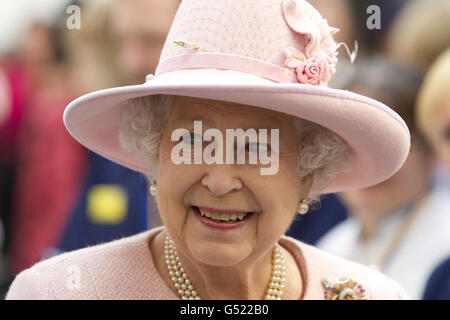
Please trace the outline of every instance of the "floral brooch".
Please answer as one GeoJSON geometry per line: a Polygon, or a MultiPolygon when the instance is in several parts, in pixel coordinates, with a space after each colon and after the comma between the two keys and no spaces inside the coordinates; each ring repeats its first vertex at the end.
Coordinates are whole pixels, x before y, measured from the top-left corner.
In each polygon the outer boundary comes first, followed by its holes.
{"type": "Polygon", "coordinates": [[[292,47],[284,49],[285,61],[285,65],[289,68],[295,69],[298,81],[303,84],[320,85],[324,85],[328,82],[335,71],[334,66],[329,60],[329,58],[324,54],[319,52],[310,57],[307,57],[297,49],[292,47]]]}
{"type": "Polygon", "coordinates": [[[341,276],[333,281],[328,279],[322,279],[322,284],[324,288],[324,296],[326,300],[368,300],[368,295],[366,289],[362,285],[347,277],[341,276]]]}

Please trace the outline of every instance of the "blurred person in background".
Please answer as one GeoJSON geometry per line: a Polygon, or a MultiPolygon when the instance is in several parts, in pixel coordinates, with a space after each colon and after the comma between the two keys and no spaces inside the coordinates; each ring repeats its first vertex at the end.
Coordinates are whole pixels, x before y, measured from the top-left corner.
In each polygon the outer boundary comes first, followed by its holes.
{"type": "MultiPolygon", "coordinates": [[[[436,59],[450,48],[450,39],[449,35],[450,25],[450,2],[446,0],[429,1],[425,0],[415,0],[407,3],[400,13],[387,37],[386,46],[386,53],[395,59],[411,63],[426,71],[432,67],[425,86],[422,90],[421,97],[417,108],[418,124],[424,134],[433,145],[440,159],[436,172],[436,183],[447,189],[450,184],[450,176],[445,154],[446,146],[443,130],[434,126],[433,122],[436,121],[442,124],[449,118],[445,110],[445,103],[438,107],[436,103],[427,100],[426,96],[443,97],[448,96],[449,76],[445,68],[444,58],[440,59],[439,67],[437,67],[436,59]],[[434,108],[441,110],[435,112],[434,108]]],[[[430,278],[425,290],[424,299],[450,299],[450,262],[448,258],[438,266],[430,278]]]]}
{"type": "Polygon", "coordinates": [[[4,224],[5,240],[2,252],[4,254],[9,246],[11,234],[12,201],[13,187],[15,178],[17,162],[17,153],[18,135],[23,111],[26,107],[34,87],[39,83],[39,75],[42,67],[47,59],[45,55],[42,56],[40,50],[27,50],[26,47],[38,46],[39,31],[36,31],[33,37],[30,33],[28,41],[24,41],[15,52],[6,57],[2,57],[0,61],[0,218],[4,224]]]}
{"type": "MultiPolygon", "coordinates": [[[[15,212],[14,189],[17,183],[18,175],[22,168],[23,159],[20,150],[19,141],[25,127],[23,123],[26,118],[27,110],[38,92],[48,84],[47,78],[52,74],[51,67],[56,55],[56,51],[53,45],[48,26],[44,23],[36,22],[30,26],[24,38],[20,40],[17,48],[0,60],[0,72],[2,80],[0,84],[1,109],[5,109],[3,118],[0,124],[0,218],[4,225],[4,245],[1,250],[5,256],[9,254],[12,246],[12,239],[15,232],[12,220],[16,218],[15,212]]],[[[4,259],[4,269],[8,274],[3,275],[2,279],[10,279],[10,260],[4,259]]]]}
{"type": "Polygon", "coordinates": [[[61,38],[59,25],[51,26],[37,21],[32,25],[23,41],[22,53],[33,60],[38,72],[27,76],[36,78],[33,93],[29,96],[27,105],[23,112],[18,134],[16,164],[17,168],[12,197],[12,239],[8,251],[13,275],[45,257],[61,236],[62,227],[67,219],[68,208],[72,207],[76,196],[79,191],[79,177],[84,173],[85,149],[68,135],[61,120],[65,104],[78,93],[76,85],[72,80],[71,72],[61,38]]]}
{"type": "MultiPolygon", "coordinates": [[[[386,54],[397,60],[411,63],[427,72],[436,62],[437,58],[450,48],[450,39],[449,35],[450,25],[450,1],[446,0],[429,1],[425,0],[408,1],[399,14],[388,35],[385,50],[386,54]]],[[[418,118],[418,124],[424,134],[433,145],[440,159],[435,173],[436,183],[448,188],[450,184],[450,177],[448,166],[444,167],[450,162],[445,160],[445,145],[444,138],[438,139],[438,130],[430,119],[435,119],[442,124],[448,117],[444,107],[435,108],[436,103],[420,102],[417,112],[418,118]],[[440,109],[440,112],[434,112],[433,108],[440,109]],[[430,132],[434,133],[432,139],[430,132]]],[[[437,267],[430,279],[424,295],[424,299],[450,299],[450,263],[448,260],[437,267]]],[[[444,71],[439,71],[438,67],[433,67],[432,75],[428,76],[427,84],[426,89],[422,89],[421,100],[425,101],[424,91],[431,96],[439,96],[444,97],[447,93],[449,87],[448,82],[448,73],[446,76],[444,71]]],[[[444,66],[445,59],[441,58],[440,66],[444,66]]],[[[441,137],[445,136],[441,128],[441,137]]]]}
{"type": "Polygon", "coordinates": [[[152,0],[101,0],[91,3],[83,2],[83,24],[80,30],[67,30],[70,59],[76,67],[74,68],[80,83],[84,85],[84,91],[99,89],[126,84],[136,84],[144,82],[146,75],[155,71],[164,42],[166,36],[180,0],[168,0],[164,1],[152,0]]]}
{"type": "MultiPolygon", "coordinates": [[[[439,158],[441,165],[441,182],[443,186],[447,191],[447,196],[450,197],[450,95],[450,49],[447,49],[432,66],[426,77],[425,81],[421,89],[416,107],[417,109],[417,123],[422,132],[427,138],[433,146],[439,158]]],[[[450,299],[450,257],[439,265],[431,276],[426,289],[424,299],[450,299]]]]}
{"type": "MultiPolygon", "coordinates": [[[[83,8],[83,24],[81,30],[67,33],[69,40],[70,51],[76,76],[83,89],[83,93],[122,84],[133,84],[145,82],[145,75],[155,71],[164,41],[179,3],[178,0],[163,1],[155,0],[116,0],[114,1],[98,1],[83,8]]],[[[147,182],[143,175],[111,161],[93,152],[89,152],[87,170],[83,180],[82,190],[71,212],[57,251],[68,251],[138,233],[152,226],[160,224],[153,198],[149,197],[147,182]]]]}
{"type": "Polygon", "coordinates": [[[427,75],[423,87],[421,88],[417,104],[417,122],[421,131],[427,138],[433,146],[442,164],[447,172],[447,178],[450,172],[450,46],[432,66],[427,75]]]}
{"type": "Polygon", "coordinates": [[[429,145],[416,128],[414,121],[414,107],[417,93],[422,81],[422,73],[408,66],[402,65],[379,58],[373,58],[357,63],[352,70],[353,74],[346,88],[391,105],[393,109],[401,115],[410,128],[412,139],[411,151],[405,164],[397,173],[383,183],[368,188],[341,193],[340,198],[350,211],[349,218],[335,227],[320,240],[317,245],[324,250],[367,265],[374,265],[387,275],[399,281],[413,299],[422,299],[427,280],[434,269],[450,252],[450,235],[447,230],[450,223],[450,198],[447,192],[433,183],[433,175],[435,164],[435,157],[429,145]]]}
{"type": "MultiPolygon", "coordinates": [[[[10,106],[9,95],[7,92],[8,85],[4,75],[0,69],[0,128],[4,121],[8,118],[10,110],[10,106]]],[[[4,236],[5,236],[3,223],[0,214],[0,296],[3,296],[4,292],[5,292],[2,286],[6,282],[4,278],[9,278],[9,271],[6,270],[7,262],[5,257],[3,253],[4,245],[4,236]]]]}
{"type": "MultiPolygon", "coordinates": [[[[6,213],[6,207],[5,205],[6,201],[10,201],[3,196],[0,200],[0,297],[3,297],[6,292],[7,288],[5,287],[9,286],[10,275],[9,268],[9,264],[4,253],[5,251],[5,229],[3,224],[3,220],[5,216],[10,216],[10,212],[6,213]]],[[[7,121],[10,115],[11,111],[11,100],[9,86],[9,82],[4,73],[0,68],[0,128],[2,128],[3,123],[7,121]]],[[[0,180],[4,178],[4,168],[0,166],[0,180]]],[[[4,190],[5,186],[1,182],[0,192],[7,191],[4,190]]]]}
{"type": "Polygon", "coordinates": [[[111,32],[116,46],[117,64],[122,77],[123,84],[135,84],[144,82],[146,75],[154,72],[157,66],[162,49],[173,18],[181,0],[116,0],[112,7],[111,20],[111,32]]]}

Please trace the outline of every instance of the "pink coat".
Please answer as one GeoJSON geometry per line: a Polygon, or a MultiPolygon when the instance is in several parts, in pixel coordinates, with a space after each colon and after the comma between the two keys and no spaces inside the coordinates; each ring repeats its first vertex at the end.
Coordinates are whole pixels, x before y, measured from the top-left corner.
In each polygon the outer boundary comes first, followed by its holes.
{"type": "MultiPolygon", "coordinates": [[[[6,298],[11,299],[149,299],[158,300],[179,298],[163,280],[155,267],[149,247],[149,240],[163,230],[163,226],[136,235],[100,245],[94,246],[63,254],[41,262],[22,272],[16,277],[10,288],[6,298]]],[[[314,247],[302,243],[290,237],[282,237],[279,243],[293,255],[297,262],[303,276],[304,290],[303,299],[324,300],[324,291],[321,280],[324,277],[333,280],[340,276],[346,276],[362,284],[366,289],[370,299],[407,299],[407,295],[400,286],[377,271],[323,252],[314,247]]]]}

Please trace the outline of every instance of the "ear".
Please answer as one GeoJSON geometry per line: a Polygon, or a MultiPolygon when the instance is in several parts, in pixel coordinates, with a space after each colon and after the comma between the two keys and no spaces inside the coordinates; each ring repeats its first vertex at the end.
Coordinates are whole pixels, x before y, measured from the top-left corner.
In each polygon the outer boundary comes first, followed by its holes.
{"type": "Polygon", "coordinates": [[[310,197],[313,184],[315,176],[315,173],[313,172],[300,179],[301,180],[302,190],[301,199],[306,199],[310,197]]]}

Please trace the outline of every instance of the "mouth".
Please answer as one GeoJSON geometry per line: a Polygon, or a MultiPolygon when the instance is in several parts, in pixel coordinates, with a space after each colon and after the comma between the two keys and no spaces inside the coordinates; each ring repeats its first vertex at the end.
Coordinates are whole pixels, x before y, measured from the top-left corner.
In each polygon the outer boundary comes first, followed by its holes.
{"type": "Polygon", "coordinates": [[[233,210],[229,210],[215,209],[203,207],[191,206],[192,209],[201,222],[207,226],[212,228],[225,229],[233,229],[237,227],[241,226],[247,223],[249,219],[253,216],[255,212],[250,212],[233,210]]]}

